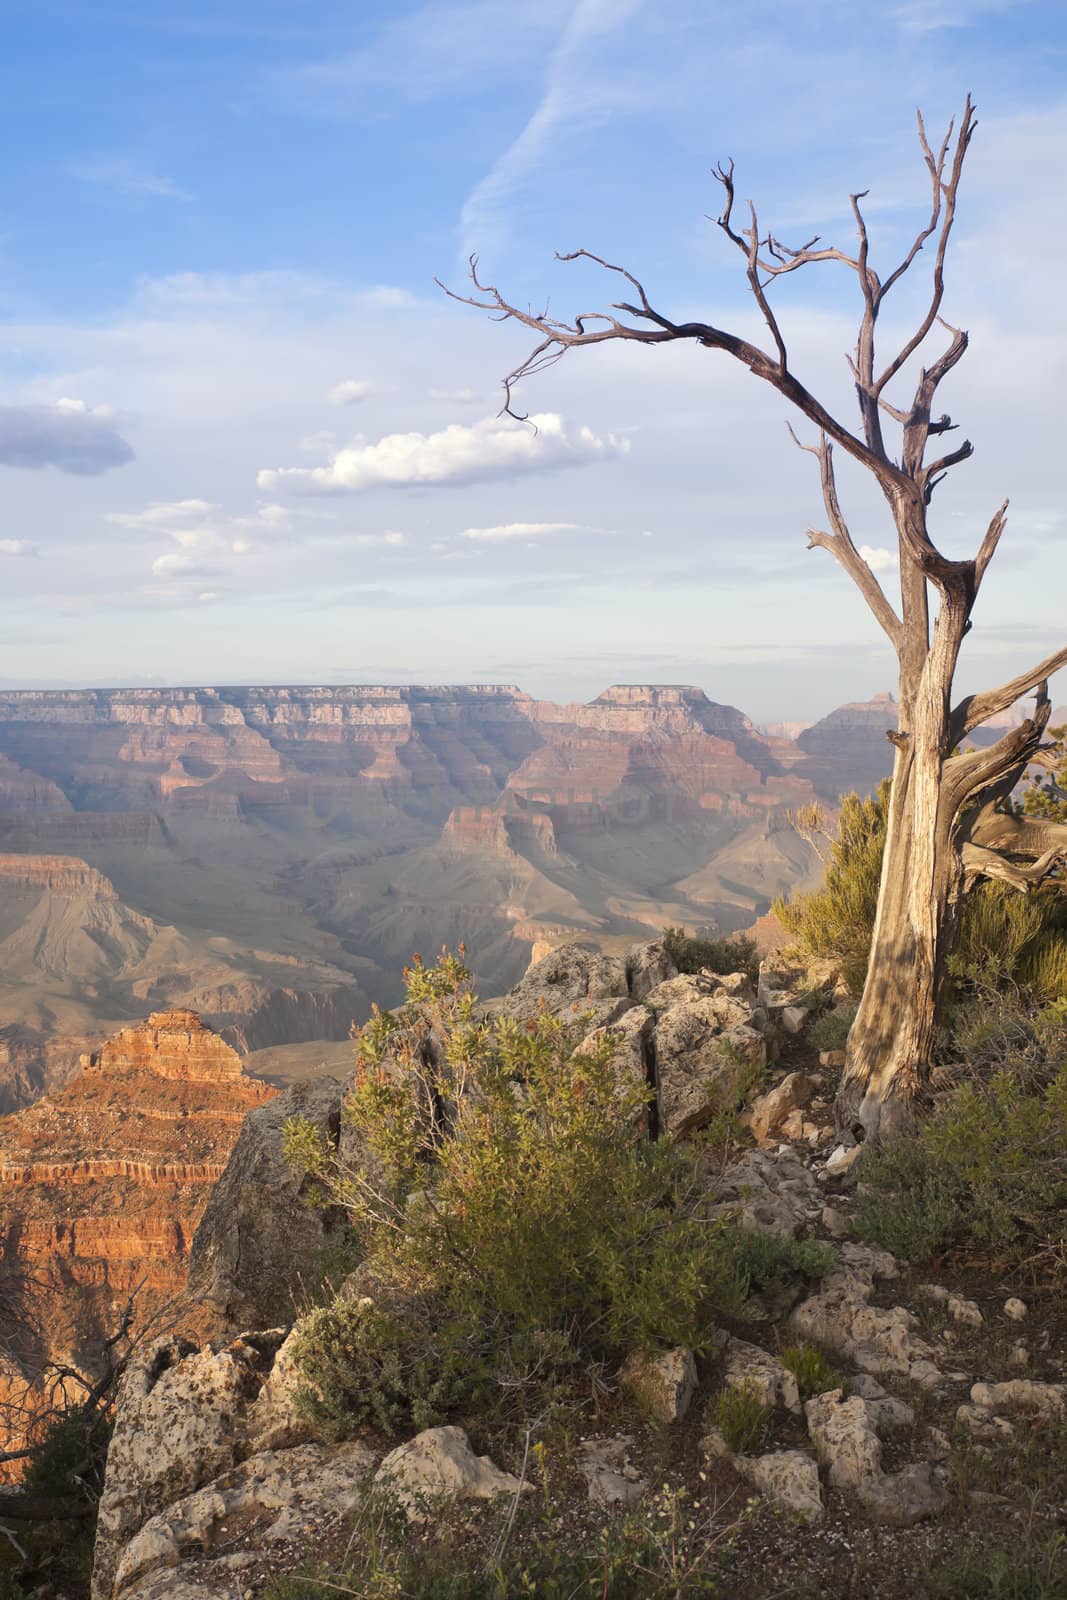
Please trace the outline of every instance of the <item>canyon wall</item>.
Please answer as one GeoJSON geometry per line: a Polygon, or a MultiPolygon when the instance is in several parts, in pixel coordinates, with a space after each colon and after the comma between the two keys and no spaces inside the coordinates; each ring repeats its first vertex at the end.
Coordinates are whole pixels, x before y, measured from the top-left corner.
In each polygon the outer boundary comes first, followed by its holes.
{"type": "MultiPolygon", "coordinates": [[[[213,1185],[225,1166],[247,1112],[271,1099],[276,1089],[245,1074],[239,1056],[193,1012],[158,1012],[138,1026],[125,1028],[82,1062],[82,1071],[67,1087],[0,1121],[0,1294],[6,1309],[5,1343],[13,1358],[0,1366],[0,1419],[13,1404],[29,1429],[43,1406],[44,1381],[49,1362],[68,1362],[90,1372],[128,1297],[136,1291],[134,1328],[140,1332],[161,1317],[184,1288],[189,1246],[213,1185]]],[[[8,1414],[8,1437],[0,1448],[18,1447],[18,1425],[8,1414]]]]}

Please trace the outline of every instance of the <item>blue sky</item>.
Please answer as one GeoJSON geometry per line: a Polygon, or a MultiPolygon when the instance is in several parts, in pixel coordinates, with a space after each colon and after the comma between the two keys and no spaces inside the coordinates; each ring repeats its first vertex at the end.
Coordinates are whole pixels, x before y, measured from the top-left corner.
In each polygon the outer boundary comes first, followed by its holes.
{"type": "MultiPolygon", "coordinates": [[[[0,86],[0,682],[515,680],[532,692],[585,699],[613,680],[693,681],[760,718],[806,718],[891,684],[893,667],[860,600],[803,531],[821,513],[811,463],[787,443],[782,403],[719,355],[689,349],[582,352],[528,385],[523,402],[546,419],[536,437],[495,421],[498,376],[525,352],[525,337],[442,299],[433,275],[459,283],[469,249],[514,299],[586,311],[610,298],[593,271],[554,264],[553,250],[587,246],[633,267],[667,309],[756,331],[737,258],[705,217],[718,207],[708,168],[732,154],[740,191],[783,236],[847,237],[849,189],[866,187],[875,251],[891,261],[922,213],[926,194],[913,131],[916,103],[938,130],[971,90],[979,104],[945,311],[972,331],[972,350],[946,399],[978,449],[938,495],[938,531],[954,554],[975,546],[993,508],[1010,493],[1013,517],[969,644],[968,681],[1004,676],[1061,642],[1067,569],[1062,457],[1064,171],[1067,164],[1067,13],[1053,0],[900,0],[873,10],[839,0],[543,0],[529,8],[500,0],[139,5],[101,0],[7,0],[0,86]]],[[[853,280],[824,269],[787,280],[780,300],[802,375],[845,412],[852,403],[843,355],[855,336],[853,280]]],[[[877,501],[846,473],[856,541],[885,552],[891,539],[877,501]]]]}

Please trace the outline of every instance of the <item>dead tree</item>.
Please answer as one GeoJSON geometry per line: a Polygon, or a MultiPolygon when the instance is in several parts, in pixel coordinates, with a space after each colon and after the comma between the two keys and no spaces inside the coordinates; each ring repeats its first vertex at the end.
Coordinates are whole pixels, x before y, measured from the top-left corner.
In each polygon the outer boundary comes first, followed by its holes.
{"type": "Polygon", "coordinates": [[[969,336],[942,319],[945,265],[965,159],[976,124],[970,97],[957,130],[953,122],[938,148],[931,145],[920,113],[917,133],[931,188],[930,213],[905,254],[884,278],[873,268],[861,192],[850,197],[857,241],[848,250],[824,245],[817,236],[794,249],[761,228],[752,202],[737,220],[733,162],[715,170],[725,198],[718,226],[744,259],[748,284],[769,333],[767,349],[707,322],[676,322],[656,308],[636,276],[583,248],[556,259],[591,261],[628,283],[634,297],[566,322],[512,304],[470,264],[474,293],[452,297],[534,330],[537,346],[504,380],[504,412],[523,420],[511,404],[516,383],[550,366],[571,350],[623,339],[651,346],[687,341],[728,354],[781,394],[815,429],[814,441],[798,443],[817,460],[828,527],[808,530],[808,547],[828,550],[853,580],[895,650],[899,662],[898,727],[887,731],[896,751],[882,877],[867,983],[848,1044],[847,1064],[837,1106],[839,1122],[881,1137],[908,1125],[927,1082],[947,956],[951,951],[962,893],[976,877],[997,875],[1023,891],[1055,871],[1067,855],[1067,826],[1045,825],[1038,840],[1030,827],[1007,825],[998,806],[1039,752],[1050,709],[1045,680],[1067,661],[1066,647],[1004,684],[952,704],[953,679],[975,601],[1005,527],[1007,501],[992,516],[973,558],[951,561],[934,545],[929,526],[932,494],[947,473],[974,452],[967,439],[929,460],[930,445],[956,428],[949,416],[932,414],[938,387],[966,353],[969,336]],[[828,262],[850,271],[858,282],[862,310],[854,353],[848,359],[858,404],[858,427],[837,419],[791,370],[787,343],[771,300],[778,278],[828,262]],[[900,598],[894,605],[853,541],[837,494],[835,446],[872,474],[884,498],[899,546],[900,598]],[[876,354],[876,329],[886,298],[917,262],[931,257],[930,290],[923,315],[906,341],[888,358],[876,354]],[[1036,711],[987,749],[960,749],[973,729],[1036,690],[1036,711]],[[935,328],[944,330],[948,342],[929,360],[922,350],[935,328]],[[898,379],[906,383],[911,399],[891,399],[898,379]]]}

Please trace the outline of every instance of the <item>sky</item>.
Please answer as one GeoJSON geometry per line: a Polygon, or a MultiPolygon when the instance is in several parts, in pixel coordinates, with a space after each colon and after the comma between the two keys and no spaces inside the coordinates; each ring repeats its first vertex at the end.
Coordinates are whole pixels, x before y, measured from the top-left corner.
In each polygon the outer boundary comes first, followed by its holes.
{"type": "MultiPolygon", "coordinates": [[[[969,330],[972,348],[941,394],[977,452],[936,493],[932,529],[950,555],[972,554],[996,505],[1011,496],[1010,522],[966,643],[962,687],[996,684],[1064,643],[1067,581],[1061,265],[1067,245],[1067,8],[1055,0],[605,0],[177,0],[5,0],[0,103],[0,685],[507,681],[546,698],[587,700],[612,682],[695,683],[761,721],[806,720],[894,685],[891,652],[848,578],[804,534],[824,522],[815,463],[788,440],[786,403],[723,354],[688,345],[583,349],[526,383],[518,398],[537,428],[499,417],[501,376],[528,353],[530,334],[445,298],[434,277],[462,291],[469,254],[512,301],[566,316],[602,308],[616,291],[593,266],[556,262],[555,252],[587,248],[636,271],[665,312],[762,337],[739,256],[717,229],[716,161],[735,159],[738,194],[784,239],[850,243],[849,192],[864,188],[874,261],[894,265],[929,204],[914,110],[939,134],[970,90],[979,106],[949,268],[945,316],[969,330]]],[[[820,265],[775,286],[796,372],[852,426],[855,406],[846,363],[860,308],[853,274],[820,265]]],[[[891,589],[893,530],[871,487],[845,465],[840,486],[855,539],[891,589]]],[[[886,347],[915,320],[926,280],[905,280],[884,314],[886,347]]]]}

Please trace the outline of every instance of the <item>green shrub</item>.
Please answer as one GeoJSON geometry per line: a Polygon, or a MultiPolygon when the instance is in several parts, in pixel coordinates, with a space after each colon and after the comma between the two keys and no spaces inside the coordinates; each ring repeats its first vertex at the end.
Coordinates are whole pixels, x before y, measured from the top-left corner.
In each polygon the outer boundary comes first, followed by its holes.
{"type": "Polygon", "coordinates": [[[377,1287],[374,1336],[356,1311],[334,1307],[299,1323],[309,1391],[318,1383],[332,1428],[371,1422],[389,1433],[423,1406],[440,1416],[465,1403],[461,1375],[468,1362],[488,1406],[521,1408],[577,1362],[615,1361],[633,1347],[703,1346],[713,1330],[716,1313],[740,1308],[743,1286],[731,1223],[715,1216],[697,1156],[666,1141],[651,1142],[644,1127],[648,1085],[616,1072],[611,1034],[595,1049],[577,1052],[586,1026],[569,1026],[545,1014],[529,1022],[483,1020],[461,965],[450,957],[431,970],[416,961],[408,975],[409,992],[421,997],[398,1015],[376,1014],[359,1038],[360,1071],[344,1113],[363,1161],[348,1167],[314,1126],[296,1119],[287,1126],[286,1154],[314,1176],[322,1202],[345,1207],[364,1256],[361,1272],[377,1287]],[[343,1358],[331,1364],[326,1346],[341,1332],[347,1342],[343,1358]],[[413,1323],[435,1330],[424,1343],[410,1331],[413,1323]]]}
{"type": "Polygon", "coordinates": [[[855,1008],[850,1006],[840,1006],[819,1015],[807,1030],[807,1037],[810,1044],[819,1051],[833,1051],[845,1049],[851,1026],[855,1016],[855,1008]]]}
{"type": "Polygon", "coordinates": [[[814,957],[829,957],[838,961],[849,992],[858,998],[863,989],[877,902],[885,835],[885,814],[890,787],[887,781],[880,786],[877,796],[863,798],[854,793],[842,797],[837,836],[832,845],[823,885],[812,893],[774,902],[775,913],[804,953],[814,957]]]}
{"type": "Polygon", "coordinates": [[[1019,1256],[1043,1257],[1049,1265],[1067,1258],[1067,1069],[1065,1065],[1048,1081],[1027,1081],[1005,1069],[986,1082],[970,1081],[958,1088],[911,1140],[872,1150],[865,1156],[856,1219],[857,1233],[914,1262],[925,1262],[951,1247],[996,1247],[1019,1256]]]}
{"type": "MultiPolygon", "coordinates": [[[[884,781],[876,795],[863,798],[853,793],[842,798],[839,820],[822,886],[813,892],[775,901],[774,911],[806,955],[836,960],[850,993],[858,1000],[865,982],[880,883],[890,785],[884,781]]],[[[965,988],[1022,989],[1042,1003],[1067,995],[1067,900],[1053,884],[1030,895],[1021,895],[998,881],[981,881],[966,895],[950,971],[965,988]]]]}
{"type": "Polygon", "coordinates": [[[680,927],[668,927],[663,930],[663,942],[674,964],[682,974],[697,974],[705,970],[722,976],[742,972],[754,982],[758,974],[759,961],[758,948],[752,939],[740,934],[720,937],[699,937],[687,935],[680,927]]]}
{"type": "Polygon", "coordinates": [[[805,1400],[834,1389],[846,1387],[846,1380],[826,1359],[820,1350],[812,1344],[806,1342],[786,1348],[781,1355],[782,1364],[791,1372],[796,1379],[801,1398],[805,1400]]]}
{"type": "Polygon", "coordinates": [[[758,1453],[767,1438],[772,1414],[772,1410],[762,1402],[752,1386],[744,1385],[726,1387],[713,1401],[713,1418],[730,1451],[738,1455],[749,1455],[758,1453]]]}
{"type": "Polygon", "coordinates": [[[833,1269],[838,1259],[833,1247],[813,1239],[798,1240],[784,1233],[745,1230],[738,1233],[734,1242],[735,1270],[746,1294],[759,1293],[785,1283],[790,1278],[801,1277],[809,1281],[817,1281],[833,1269]]]}

